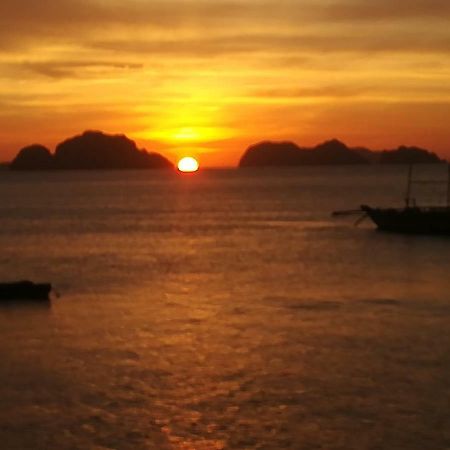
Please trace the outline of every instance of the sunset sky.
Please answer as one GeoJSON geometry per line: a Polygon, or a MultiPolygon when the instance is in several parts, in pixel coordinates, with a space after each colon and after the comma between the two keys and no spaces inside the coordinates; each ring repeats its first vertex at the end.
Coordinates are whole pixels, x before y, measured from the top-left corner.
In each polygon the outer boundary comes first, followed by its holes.
{"type": "Polygon", "coordinates": [[[305,147],[336,136],[351,146],[364,145],[375,149],[391,148],[401,144],[420,145],[450,158],[450,0],[84,0],[1,0],[0,8],[0,160],[10,160],[21,146],[37,142],[51,147],[65,138],[89,129],[125,134],[147,149],[161,152],[172,160],[185,155],[197,156],[204,165],[234,165],[248,145],[264,139],[290,139],[305,147]]]}

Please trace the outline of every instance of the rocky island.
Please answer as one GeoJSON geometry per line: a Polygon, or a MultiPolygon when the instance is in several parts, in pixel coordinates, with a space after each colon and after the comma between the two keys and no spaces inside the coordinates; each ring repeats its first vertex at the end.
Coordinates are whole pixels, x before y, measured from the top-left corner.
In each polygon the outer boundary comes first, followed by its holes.
{"type": "Polygon", "coordinates": [[[99,131],[87,131],[82,134],[68,139],[57,145],[54,155],[44,146],[36,144],[21,149],[10,165],[10,169],[15,170],[78,170],[107,169],[168,169],[173,168],[173,164],[160,154],[148,152],[144,149],[138,149],[135,142],[123,135],[109,135],[99,131]]]}
{"type": "Polygon", "coordinates": [[[437,163],[444,162],[436,154],[425,149],[417,147],[411,147],[401,146],[394,150],[387,150],[379,152],[379,163],[384,164],[403,164],[408,163],[412,164],[429,163],[437,163]]]}
{"type": "Polygon", "coordinates": [[[10,165],[10,168],[14,170],[49,170],[53,168],[54,163],[52,155],[49,149],[39,144],[35,144],[22,148],[10,165]]]}
{"type": "Polygon", "coordinates": [[[364,148],[349,148],[346,144],[334,138],[312,148],[303,148],[292,142],[275,142],[265,141],[249,147],[240,160],[239,167],[291,166],[314,165],[375,164],[405,164],[428,163],[438,163],[443,162],[435,153],[416,147],[408,147],[402,146],[394,150],[375,151],[364,148]]]}

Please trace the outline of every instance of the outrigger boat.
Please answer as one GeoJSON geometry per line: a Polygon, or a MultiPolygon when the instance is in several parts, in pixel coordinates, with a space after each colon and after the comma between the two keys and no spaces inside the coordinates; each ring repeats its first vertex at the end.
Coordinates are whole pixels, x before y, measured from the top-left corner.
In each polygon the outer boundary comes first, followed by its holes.
{"type": "Polygon", "coordinates": [[[360,209],[347,211],[337,211],[332,214],[336,216],[352,214],[363,213],[355,223],[358,224],[368,217],[375,223],[378,229],[386,231],[411,234],[450,235],[450,165],[448,165],[447,190],[447,206],[442,206],[420,207],[416,205],[415,199],[411,198],[411,188],[413,183],[442,184],[442,181],[426,180],[418,180],[414,181],[412,178],[412,166],[409,167],[406,197],[405,198],[405,207],[401,208],[385,208],[373,207],[366,205],[361,205],[360,209]]]}
{"type": "Polygon", "coordinates": [[[394,208],[374,208],[362,204],[361,209],[377,226],[381,230],[403,233],[420,234],[446,234],[450,235],[450,207],[416,207],[394,208]]]}

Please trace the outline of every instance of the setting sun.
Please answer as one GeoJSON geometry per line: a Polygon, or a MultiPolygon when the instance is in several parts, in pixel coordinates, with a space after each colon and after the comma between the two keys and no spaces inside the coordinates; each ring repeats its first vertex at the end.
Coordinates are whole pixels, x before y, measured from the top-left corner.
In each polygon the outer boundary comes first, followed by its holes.
{"type": "Polygon", "coordinates": [[[196,172],[199,168],[199,164],[196,159],[195,159],[191,157],[183,157],[178,163],[178,170],[181,172],[196,172]]]}

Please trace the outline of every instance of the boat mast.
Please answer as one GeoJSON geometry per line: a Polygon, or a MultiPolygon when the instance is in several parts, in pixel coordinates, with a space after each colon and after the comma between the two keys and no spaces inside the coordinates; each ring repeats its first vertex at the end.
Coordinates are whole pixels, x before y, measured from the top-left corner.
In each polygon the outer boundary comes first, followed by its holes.
{"type": "MultiPolygon", "coordinates": [[[[408,170],[407,187],[405,201],[407,209],[410,205],[411,197],[411,191],[412,173],[412,169],[413,167],[411,163],[408,170]]],[[[449,196],[448,200],[450,203],[450,184],[449,187],[449,196]]],[[[450,176],[449,174],[449,178],[450,180],[450,176]]]]}

